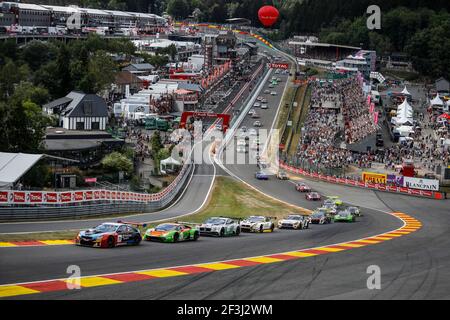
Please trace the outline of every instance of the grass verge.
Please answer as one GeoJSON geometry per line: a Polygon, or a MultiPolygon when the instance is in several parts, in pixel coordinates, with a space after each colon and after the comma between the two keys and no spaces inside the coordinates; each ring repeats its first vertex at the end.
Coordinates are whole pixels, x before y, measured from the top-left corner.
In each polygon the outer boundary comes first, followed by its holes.
{"type": "MultiPolygon", "coordinates": [[[[243,218],[252,215],[260,215],[280,218],[290,214],[305,214],[309,211],[299,209],[267,197],[242,183],[235,180],[229,177],[217,177],[213,189],[211,197],[206,207],[199,212],[190,216],[179,219],[190,222],[201,222],[209,217],[218,216],[223,216],[239,218],[243,218]]],[[[0,242],[17,241],[44,240],[59,240],[74,239],[78,231],[76,230],[69,230],[67,231],[31,233],[21,234],[0,235],[0,242]]],[[[171,219],[172,222],[177,219],[171,219]]]]}

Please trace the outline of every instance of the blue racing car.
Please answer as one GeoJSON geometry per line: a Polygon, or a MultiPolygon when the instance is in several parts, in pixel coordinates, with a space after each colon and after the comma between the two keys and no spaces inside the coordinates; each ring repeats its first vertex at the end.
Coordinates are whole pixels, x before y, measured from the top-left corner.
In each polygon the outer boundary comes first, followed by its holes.
{"type": "Polygon", "coordinates": [[[256,179],[261,180],[269,180],[269,178],[267,174],[261,171],[257,171],[255,175],[256,179]]]}

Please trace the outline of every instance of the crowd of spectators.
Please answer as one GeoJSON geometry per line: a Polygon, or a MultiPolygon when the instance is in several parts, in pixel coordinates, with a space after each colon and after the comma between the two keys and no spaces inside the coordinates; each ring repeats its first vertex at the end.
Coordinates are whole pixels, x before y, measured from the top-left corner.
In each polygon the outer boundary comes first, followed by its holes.
{"type": "Polygon", "coordinates": [[[312,90],[310,109],[305,122],[303,135],[297,151],[297,161],[307,161],[309,165],[325,168],[341,168],[353,164],[362,167],[371,167],[372,156],[353,153],[339,145],[343,137],[346,143],[355,143],[376,132],[377,128],[369,112],[362,89],[356,78],[336,80],[332,82],[322,82],[316,81],[311,84],[312,90]]]}
{"type": "Polygon", "coordinates": [[[342,104],[342,111],[345,127],[345,143],[352,144],[359,142],[369,136],[375,134],[378,128],[374,121],[373,115],[369,111],[369,107],[366,102],[366,99],[361,87],[356,78],[350,78],[339,81],[338,92],[341,98],[342,104]]]}
{"type": "Polygon", "coordinates": [[[338,122],[339,108],[330,108],[326,102],[331,102],[337,105],[339,102],[336,92],[336,83],[323,82],[325,83],[316,82],[312,84],[312,90],[311,107],[308,113],[304,126],[302,138],[297,150],[297,161],[305,161],[311,166],[317,167],[334,168],[343,166],[346,162],[350,154],[347,150],[337,147],[338,142],[337,139],[342,129],[342,123],[338,122]]]}

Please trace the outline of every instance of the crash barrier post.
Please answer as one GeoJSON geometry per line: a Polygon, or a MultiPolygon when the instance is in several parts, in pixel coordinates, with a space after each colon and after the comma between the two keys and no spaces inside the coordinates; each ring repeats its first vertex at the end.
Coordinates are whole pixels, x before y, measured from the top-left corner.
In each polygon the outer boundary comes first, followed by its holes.
{"type": "Polygon", "coordinates": [[[424,190],[413,189],[405,187],[390,186],[385,184],[381,184],[359,181],[351,179],[345,178],[339,178],[332,176],[324,175],[319,173],[313,172],[311,173],[300,168],[292,167],[286,164],[282,161],[280,161],[279,165],[281,169],[283,169],[289,172],[322,181],[337,184],[368,189],[380,191],[385,192],[397,193],[401,194],[414,196],[418,197],[422,197],[441,200],[445,198],[443,193],[439,192],[424,190]]]}

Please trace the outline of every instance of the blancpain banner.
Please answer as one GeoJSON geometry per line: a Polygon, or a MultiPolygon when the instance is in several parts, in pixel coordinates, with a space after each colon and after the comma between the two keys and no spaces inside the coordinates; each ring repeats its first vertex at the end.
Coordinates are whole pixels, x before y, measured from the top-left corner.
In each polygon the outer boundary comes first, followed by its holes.
{"type": "Polygon", "coordinates": [[[435,180],[419,178],[404,177],[403,182],[403,186],[408,188],[424,190],[433,191],[439,191],[439,181],[435,180]]]}

